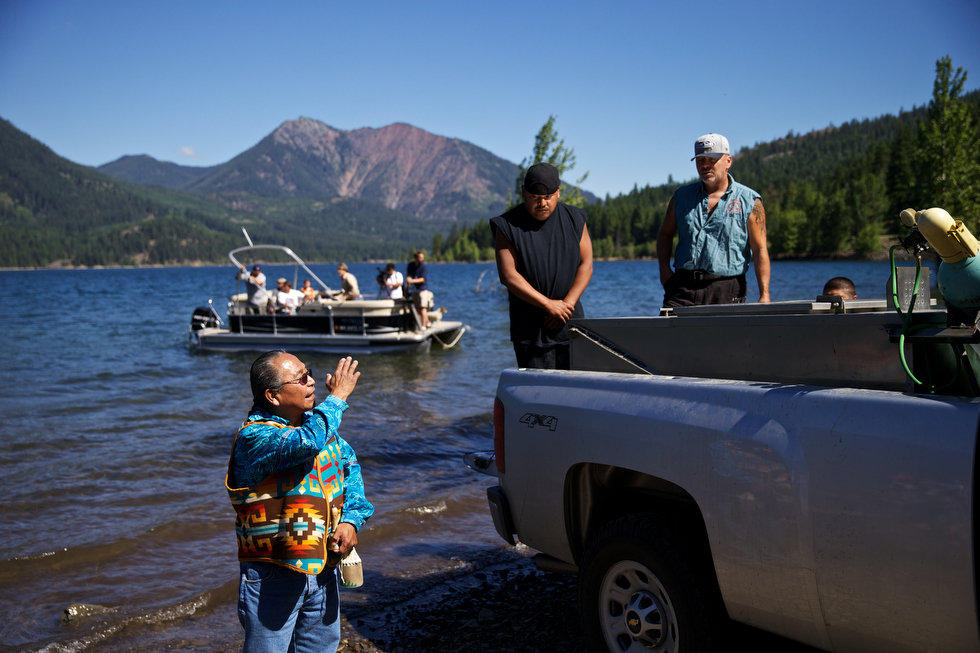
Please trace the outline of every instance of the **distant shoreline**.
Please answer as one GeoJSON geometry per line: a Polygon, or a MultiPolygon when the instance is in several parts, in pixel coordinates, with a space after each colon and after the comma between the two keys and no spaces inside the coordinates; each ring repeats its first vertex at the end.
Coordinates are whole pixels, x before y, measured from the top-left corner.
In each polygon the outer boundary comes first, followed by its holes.
{"type": "MultiPolygon", "coordinates": [[[[9,271],[82,270],[109,270],[162,269],[194,267],[231,267],[229,263],[210,263],[193,261],[185,263],[173,264],[72,266],[62,265],[15,267],[0,267],[0,272],[9,271]]],[[[770,257],[773,262],[800,262],[804,261],[823,262],[846,261],[886,261],[890,258],[887,250],[870,255],[840,254],[816,256],[770,257]]],[[[630,259],[619,257],[610,257],[606,258],[595,258],[594,261],[657,261],[655,257],[641,257],[630,259]]],[[[431,264],[454,263],[495,263],[492,259],[475,261],[455,261],[429,260],[431,264]]],[[[908,261],[913,259],[903,248],[896,251],[896,260],[908,261]]],[[[326,265],[335,264],[339,261],[308,261],[307,265],[326,265]]],[[[354,261],[356,263],[379,265],[388,262],[387,260],[354,261]]],[[[268,265],[291,265],[291,263],[268,263],[268,265]]]]}

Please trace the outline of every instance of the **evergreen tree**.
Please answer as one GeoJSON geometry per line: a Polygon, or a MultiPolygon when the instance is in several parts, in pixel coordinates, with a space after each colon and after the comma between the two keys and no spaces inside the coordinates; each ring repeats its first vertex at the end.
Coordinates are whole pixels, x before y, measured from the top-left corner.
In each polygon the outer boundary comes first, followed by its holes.
{"type": "Polygon", "coordinates": [[[953,69],[951,59],[948,55],[937,61],[933,94],[925,120],[920,127],[918,145],[915,155],[915,166],[921,186],[917,209],[923,209],[935,206],[944,208],[953,216],[964,221],[971,228],[976,228],[980,212],[980,161],[977,157],[977,151],[980,146],[980,133],[974,111],[961,97],[967,74],[962,68],[953,69]]]}

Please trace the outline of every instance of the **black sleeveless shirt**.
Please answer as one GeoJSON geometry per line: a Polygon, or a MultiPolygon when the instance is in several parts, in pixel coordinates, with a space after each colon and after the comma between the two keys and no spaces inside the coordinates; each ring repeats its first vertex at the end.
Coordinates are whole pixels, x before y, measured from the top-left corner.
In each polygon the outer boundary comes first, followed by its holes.
{"type": "MultiPolygon", "coordinates": [[[[495,239],[498,229],[516,250],[515,262],[517,271],[539,292],[551,299],[563,299],[570,290],[581,261],[580,246],[586,219],[586,211],[559,202],[553,214],[546,221],[538,221],[529,215],[522,204],[490,220],[490,229],[495,239]]],[[[567,324],[561,330],[548,330],[544,328],[545,311],[529,304],[509,293],[510,333],[512,342],[540,346],[548,346],[568,341],[567,324]]],[[[573,317],[584,317],[584,312],[580,300],[575,306],[573,317]]]]}

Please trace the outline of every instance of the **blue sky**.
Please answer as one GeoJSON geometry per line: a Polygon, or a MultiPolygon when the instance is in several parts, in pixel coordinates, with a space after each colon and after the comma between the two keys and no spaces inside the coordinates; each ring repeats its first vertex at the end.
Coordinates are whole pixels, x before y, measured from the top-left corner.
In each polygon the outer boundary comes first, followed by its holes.
{"type": "Polygon", "coordinates": [[[536,132],[552,113],[559,132],[578,157],[571,179],[589,171],[584,187],[601,196],[693,177],[692,150],[695,137],[709,131],[725,133],[735,150],[784,136],[925,105],[931,97],[936,60],[947,54],[968,72],[967,89],[980,88],[980,2],[974,0],[823,1],[806,3],[753,1],[509,2],[426,1],[294,2],[0,0],[0,116],[72,161],[96,166],[131,153],[192,166],[222,163],[255,144],[284,121],[307,115],[342,130],[406,122],[437,134],[467,140],[517,164],[530,153],[536,132]]]}

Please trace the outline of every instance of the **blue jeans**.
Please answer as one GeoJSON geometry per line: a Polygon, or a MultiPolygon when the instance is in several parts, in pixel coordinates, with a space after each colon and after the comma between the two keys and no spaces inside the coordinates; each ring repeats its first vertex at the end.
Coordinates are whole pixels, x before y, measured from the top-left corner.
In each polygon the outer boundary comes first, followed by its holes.
{"type": "Polygon", "coordinates": [[[244,562],[240,564],[241,574],[238,607],[239,619],[245,631],[243,653],[335,653],[340,641],[340,624],[339,595],[336,568],[326,568],[318,575],[303,574],[276,564],[259,562],[244,562]]]}

